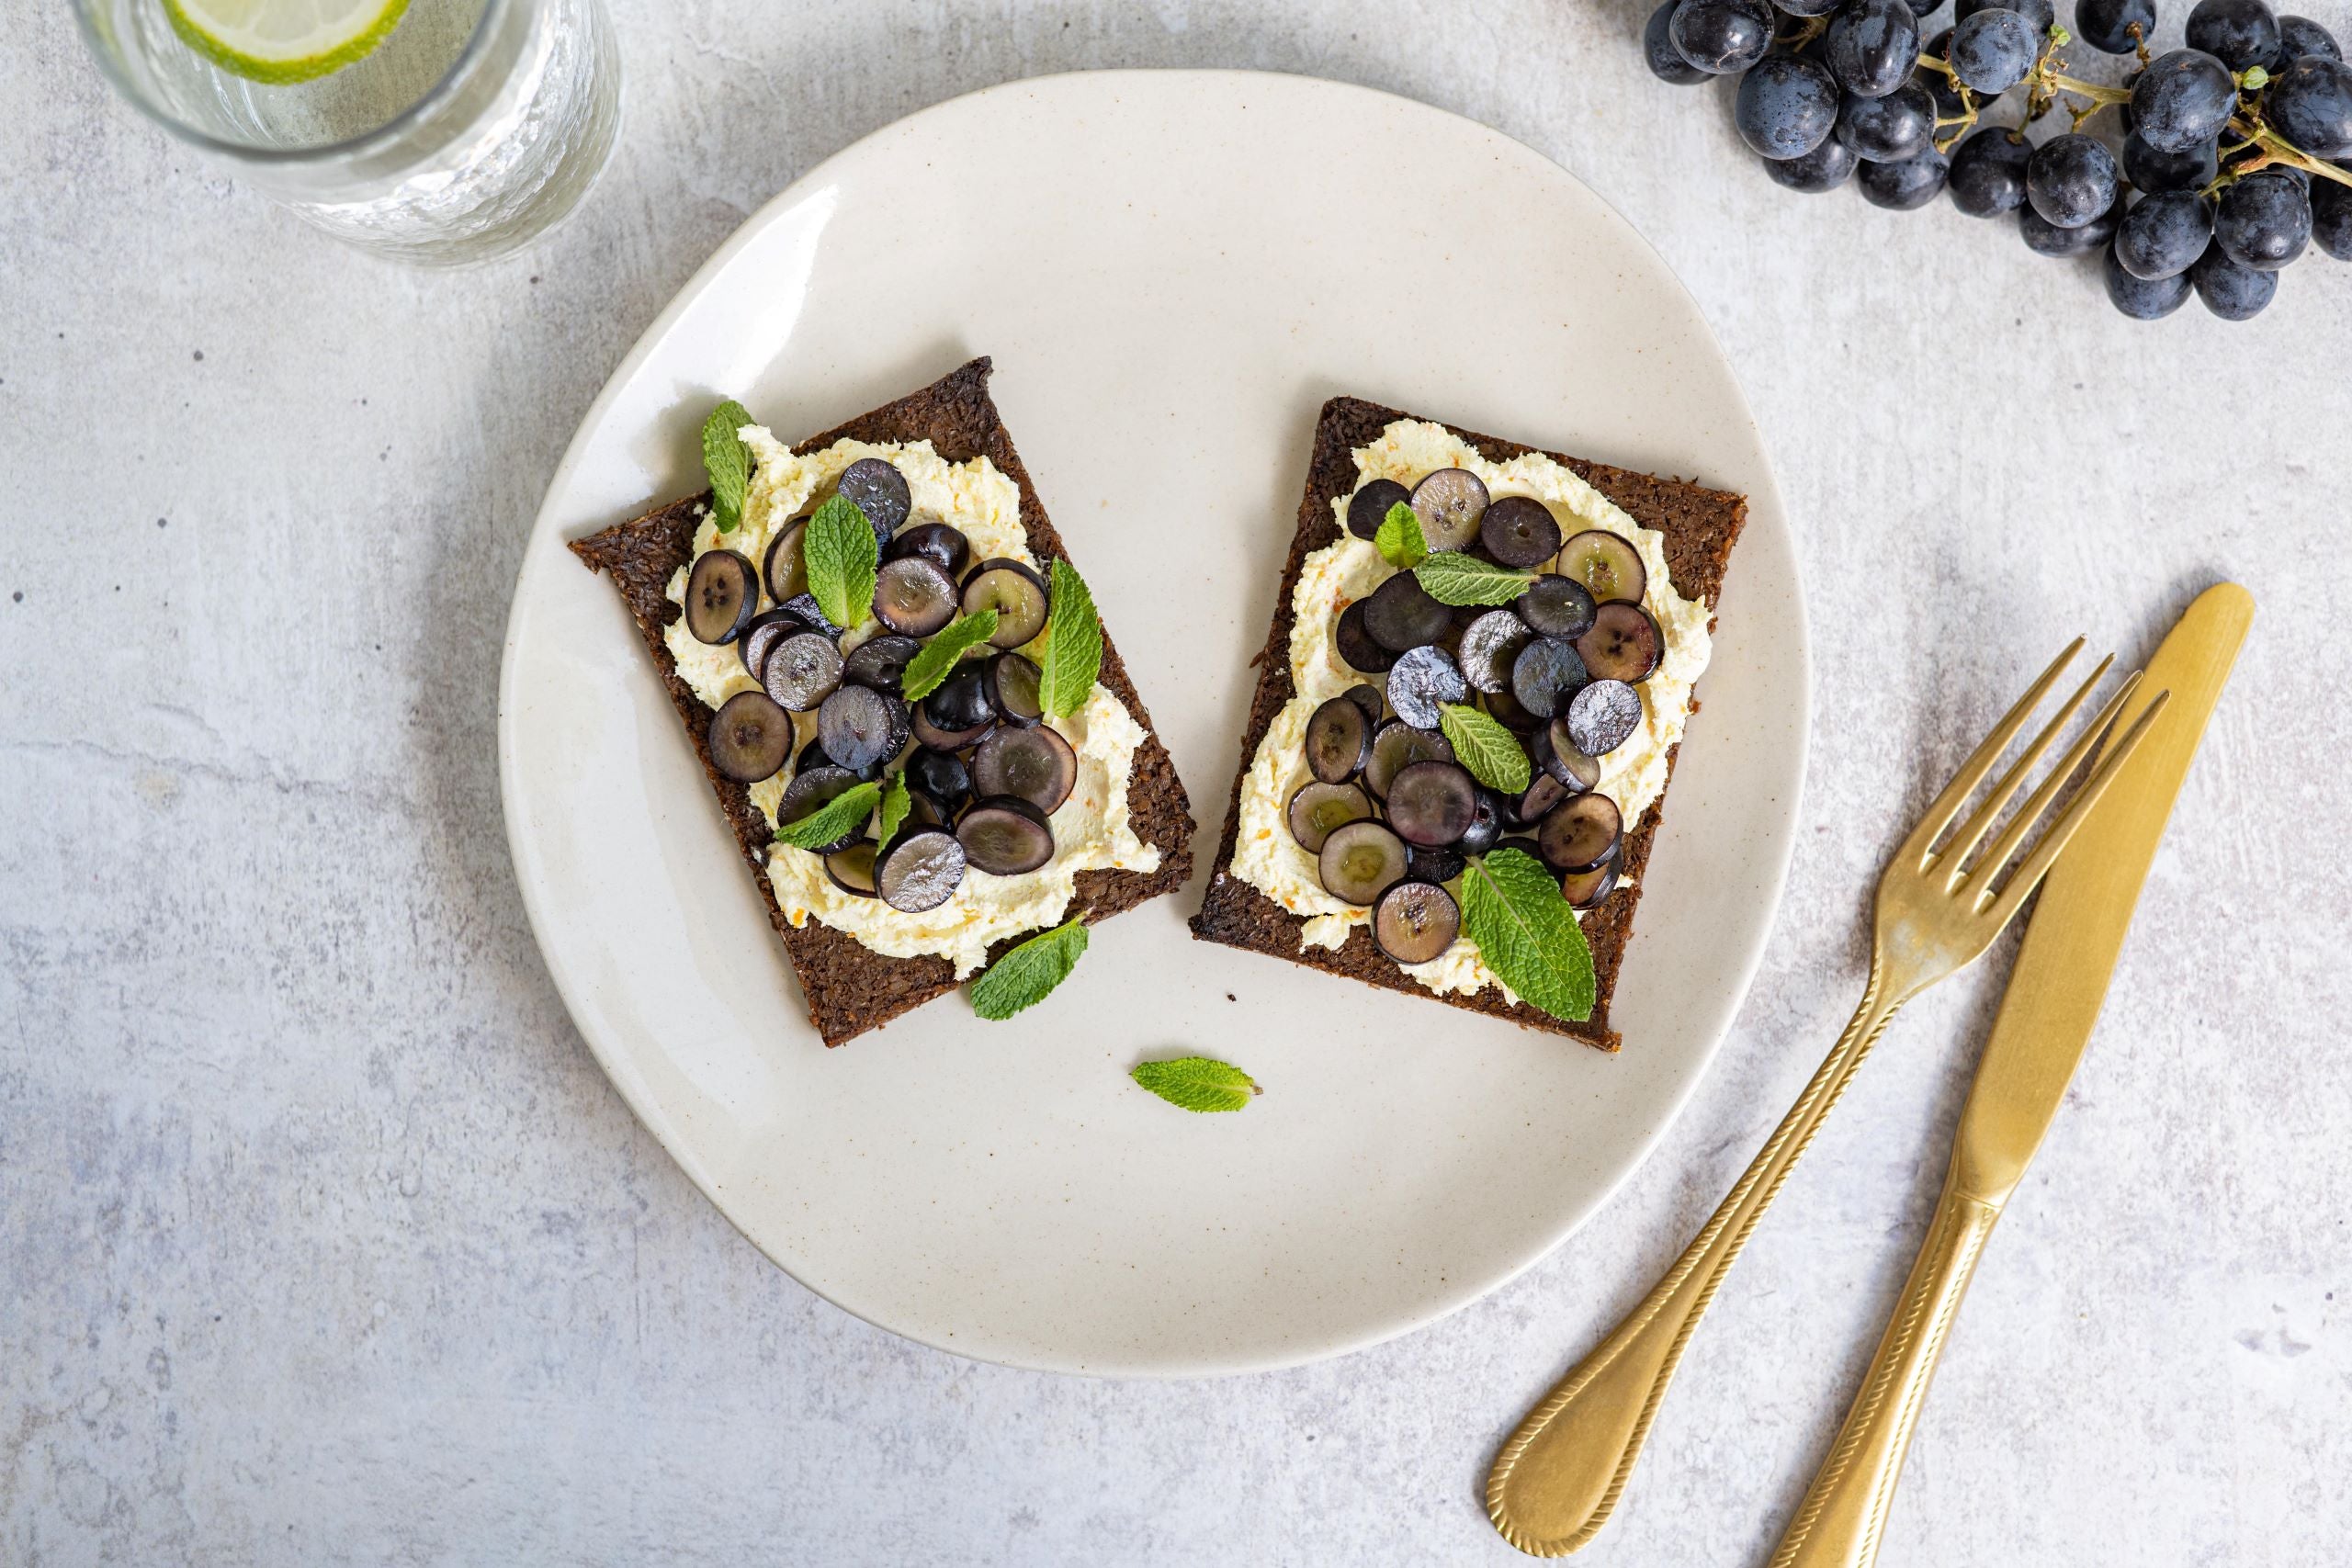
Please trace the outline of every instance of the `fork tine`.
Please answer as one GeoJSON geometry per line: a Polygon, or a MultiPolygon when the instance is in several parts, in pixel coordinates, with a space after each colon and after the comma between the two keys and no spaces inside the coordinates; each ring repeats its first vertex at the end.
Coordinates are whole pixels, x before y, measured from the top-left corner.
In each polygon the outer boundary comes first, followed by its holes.
{"type": "Polygon", "coordinates": [[[1999,893],[1996,918],[2005,923],[2044,877],[2168,702],[2169,691],[2159,691],[2116,743],[2107,750],[2091,775],[2054,825],[1999,893]]]}
{"type": "MultiPolygon", "coordinates": [[[[1964,880],[1973,886],[1973,907],[1980,909],[1992,899],[1991,884],[2071,778],[2111,730],[2122,708],[2143,677],[2136,671],[2128,676],[2073,744],[2059,764],[2052,768],[1990,850],[1964,880]]],[[[1951,886],[1957,889],[1964,881],[1956,871],[1951,886]]]]}
{"type": "Polygon", "coordinates": [[[1898,852],[1898,861],[1912,863],[1924,872],[1929,863],[1932,847],[2054,683],[2057,677],[2086,644],[2078,636],[2039,677],[1964,762],[1943,791],[1936,797],[1898,852]]]}
{"type": "MultiPolygon", "coordinates": [[[[1977,813],[1955,835],[1953,843],[1938,859],[1950,868],[1946,880],[1946,891],[1956,890],[1967,877],[1963,867],[1997,818],[2113,664],[2112,654],[2102,659],[2088,678],[2061,707],[2007,773],[1997,782],[1977,813]]],[[[2018,825],[2027,825],[2049,801],[2048,794],[2036,795],[2037,807],[2018,815],[2018,825]]],[[[2052,773],[2052,784],[2064,779],[2082,759],[2078,755],[2064,769],[2052,773]]],[[[2003,856],[1986,860],[1984,865],[1996,865],[2003,856]]],[[[2102,726],[2094,724],[2091,730],[2098,732],[2102,726]]]]}

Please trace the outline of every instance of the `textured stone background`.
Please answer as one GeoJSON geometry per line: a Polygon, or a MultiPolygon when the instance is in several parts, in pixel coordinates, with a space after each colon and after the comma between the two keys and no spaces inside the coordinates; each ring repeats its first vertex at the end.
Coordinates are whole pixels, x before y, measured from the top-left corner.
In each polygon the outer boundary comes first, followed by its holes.
{"type": "MultiPolygon", "coordinates": [[[[2003,227],[1780,192],[1736,148],[1721,96],[1668,90],[1641,72],[1634,0],[868,4],[616,1],[630,98],[617,160],[577,219],[521,257],[456,277],[400,272],[331,245],[199,164],[108,97],[57,6],[22,6],[0,50],[0,1560],[20,1563],[430,1562],[1506,1562],[1476,1500],[1485,1460],[1521,1409],[1648,1281],[1729,1182],[1841,1024],[1860,984],[1861,894],[1906,807],[2048,649],[2079,628],[2136,652],[2196,585],[2233,574],[2261,601],[2256,635],[2181,805],[2075,1100],[1988,1255],[1918,1434],[1887,1549],[1891,1563],[2335,1563],[2352,1529],[2352,1160],[2343,1045],[2352,802],[2341,536],[2352,510],[2352,266],[2305,260],[2255,324],[2121,320],[2086,265],[2036,259],[2003,227]],[[496,654],[517,556],[542,487],[585,403],[663,300],[758,202],[853,139],[941,97],[1024,74],[1112,64],[1248,66],[1362,80],[1483,118],[1577,170],[1661,247],[1714,321],[1774,442],[1810,572],[1820,715],[1799,855],[1771,953],[1712,1079],[1614,1207],[1510,1289],[1405,1342],[1288,1374],[1176,1386],[1071,1382],[977,1366],[901,1343],[816,1301],[743,1243],[636,1126],[574,1034],[535,953],[505,859],[492,758],[496,654]]],[[[1598,1564],[1760,1562],[1826,1445],[1920,1227],[1997,971],[1948,987],[1908,1013],[1789,1188],[1706,1323],[1598,1564]]]]}

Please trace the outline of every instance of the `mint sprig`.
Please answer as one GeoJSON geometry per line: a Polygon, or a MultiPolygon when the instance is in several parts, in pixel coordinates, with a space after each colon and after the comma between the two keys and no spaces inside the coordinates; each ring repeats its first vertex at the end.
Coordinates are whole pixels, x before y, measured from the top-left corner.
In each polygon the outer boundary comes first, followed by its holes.
{"type": "Polygon", "coordinates": [[[1131,1069],[1130,1077],[1142,1088],[1181,1108],[1193,1112],[1229,1112],[1243,1110],[1261,1090],[1250,1075],[1227,1063],[1207,1057],[1191,1056],[1168,1060],[1141,1062],[1131,1069]]]}
{"type": "Polygon", "coordinates": [[[809,519],[803,536],[803,558],[810,592],[822,614],[837,626],[847,629],[863,623],[872,605],[878,565],[878,546],[872,527],[862,510],[850,499],[837,493],[825,501],[809,519]]]}
{"type": "Polygon", "coordinates": [[[704,460],[713,496],[713,520],[719,533],[731,532],[740,523],[751,467],[750,454],[737,432],[754,422],[741,403],[730,400],[721,402],[707,418],[701,433],[704,460]]]}
{"type": "Polygon", "coordinates": [[[1104,648],[1101,622],[1087,586],[1066,559],[1055,559],[1051,568],[1049,619],[1041,660],[1040,703],[1046,718],[1068,718],[1082,706],[1096,682],[1104,648]]]}
{"type": "Polygon", "coordinates": [[[927,696],[948,678],[965,653],[989,641],[999,624],[999,613],[993,609],[984,609],[957,618],[933,637],[907,664],[902,673],[902,694],[910,703],[927,696]]]}
{"type": "Polygon", "coordinates": [[[1524,793],[1531,782],[1531,761],[1526,749],[1510,730],[1487,713],[1466,705],[1441,704],[1440,710],[1441,731],[1454,749],[1455,758],[1482,785],[1510,794],[1524,793]]]}
{"type": "Polygon", "coordinates": [[[1418,516],[1406,502],[1395,502],[1376,529],[1374,543],[1383,558],[1399,570],[1410,570],[1420,564],[1430,554],[1418,516]]]}
{"type": "Polygon", "coordinates": [[[1534,582],[1537,573],[1501,567],[1454,550],[1431,554],[1413,570],[1421,587],[1440,603],[1452,606],[1494,606],[1510,604],[1534,582]]]}
{"type": "Polygon", "coordinates": [[[1562,1021],[1581,1022],[1590,1018],[1597,998],[1596,984],[1590,952],[1555,879],[1536,859],[1517,849],[1498,848],[1482,856],[1470,856],[1463,880],[1462,919],[1464,932],[1476,944],[1487,967],[1521,998],[1562,1021]]]}
{"type": "Polygon", "coordinates": [[[1069,975],[1088,947],[1088,932],[1081,916],[1023,942],[1004,953],[970,987],[970,999],[978,1016],[989,1021],[1003,1021],[1042,1000],[1069,975]]]}
{"type": "Polygon", "coordinates": [[[817,850],[839,840],[865,824],[873,813],[883,791],[879,783],[865,782],[854,785],[807,815],[778,828],[775,836],[777,843],[805,850],[817,850]]]}
{"type": "Polygon", "coordinates": [[[910,809],[910,793],[903,772],[891,774],[878,800],[876,839],[879,843],[887,846],[910,809]]]}

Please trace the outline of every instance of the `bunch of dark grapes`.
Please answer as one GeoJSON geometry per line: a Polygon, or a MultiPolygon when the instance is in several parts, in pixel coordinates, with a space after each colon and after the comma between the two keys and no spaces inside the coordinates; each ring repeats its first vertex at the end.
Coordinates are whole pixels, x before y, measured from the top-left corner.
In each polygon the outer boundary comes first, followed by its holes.
{"type": "Polygon", "coordinates": [[[2026,245],[2045,256],[2101,254],[2107,295],[2121,312],[2146,321],[2170,314],[2193,293],[2223,320],[2247,320],[2271,302],[2281,269],[2311,247],[2352,261],[2352,70],[2330,31],[2305,17],[2276,15],[2267,0],[2199,0],[2186,20],[2184,47],[2152,55],[2157,0],[2075,0],[2073,30],[2057,24],[2052,0],[1955,0],[1954,24],[1923,41],[1920,29],[1945,0],[1663,0],[1644,32],[1649,69],[1672,84],[1736,76],[1736,126],[1774,181],[1797,192],[1827,192],[1852,180],[1874,205],[1907,211],[1947,193],[1962,213],[1984,219],[2013,214],[2026,245]],[[2119,85],[2070,76],[2062,51],[2077,40],[2132,62],[2119,85]],[[2006,99],[2021,107],[2014,124],[1985,121],[1984,111],[2006,99]],[[2071,122],[2060,132],[2032,135],[2056,110],[2071,122]],[[2106,108],[2110,140],[2094,133],[2106,108]]]}

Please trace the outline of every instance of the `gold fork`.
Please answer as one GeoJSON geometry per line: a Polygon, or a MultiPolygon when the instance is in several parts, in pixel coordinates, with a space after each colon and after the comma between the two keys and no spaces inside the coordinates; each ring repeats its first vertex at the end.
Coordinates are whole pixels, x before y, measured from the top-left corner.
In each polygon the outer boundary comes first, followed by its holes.
{"type": "Polygon", "coordinates": [[[2110,749],[2015,873],[1996,887],[1996,880],[2114,722],[2141,677],[2128,676],[1983,856],[1971,859],[2003,812],[2108,671],[2112,658],[2103,660],[1942,850],[1935,847],[2084,644],[2077,637],[2039,678],[1965,762],[1893,857],[1876,889],[1873,955],[1863,997],[1851,1021],[1791,1110],[1696,1238],[1634,1310],[1532,1410],[1502,1449],[1489,1474],[1486,1497],[1491,1520],[1509,1542],[1532,1556],[1560,1556],[1590,1541],[1616,1503],[1688,1339],[1756,1224],[1882,1032],[1905,1001],[1985,953],[2042,879],[2165,704],[2160,693],[2110,749]]]}

